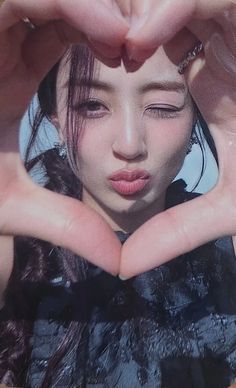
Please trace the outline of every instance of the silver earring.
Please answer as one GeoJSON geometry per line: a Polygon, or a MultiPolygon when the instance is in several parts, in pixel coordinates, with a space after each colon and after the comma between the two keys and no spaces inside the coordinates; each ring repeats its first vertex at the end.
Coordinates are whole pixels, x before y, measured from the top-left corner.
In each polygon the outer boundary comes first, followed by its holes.
{"type": "Polygon", "coordinates": [[[63,144],[61,143],[56,142],[55,144],[54,142],[54,147],[57,151],[60,157],[64,160],[67,158],[67,151],[66,147],[64,143],[63,144]]]}
{"type": "Polygon", "coordinates": [[[192,150],[192,148],[194,144],[198,144],[198,140],[195,134],[193,134],[190,139],[187,150],[186,154],[188,155],[192,150]]]}

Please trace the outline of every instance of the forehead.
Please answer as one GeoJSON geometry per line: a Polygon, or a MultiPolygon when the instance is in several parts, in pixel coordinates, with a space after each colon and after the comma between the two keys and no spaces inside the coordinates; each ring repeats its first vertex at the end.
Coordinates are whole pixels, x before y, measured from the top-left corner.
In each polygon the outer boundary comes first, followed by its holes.
{"type": "Polygon", "coordinates": [[[139,69],[133,72],[127,72],[123,64],[119,67],[114,69],[107,66],[100,62],[96,61],[96,65],[95,78],[97,78],[101,81],[112,83],[114,86],[121,87],[138,87],[142,85],[151,81],[162,82],[174,82],[182,84],[186,90],[187,88],[184,77],[179,74],[177,66],[171,62],[165,53],[161,46],[139,69]]]}
{"type": "MultiPolygon", "coordinates": [[[[102,90],[124,94],[138,94],[154,90],[176,92],[180,93],[186,97],[189,95],[187,85],[183,76],[178,73],[178,67],[169,60],[162,47],[160,47],[139,69],[133,72],[128,72],[123,63],[118,68],[110,68],[95,58],[95,65],[93,70],[92,83],[87,76],[77,77],[76,74],[73,81],[79,86],[84,86],[93,89],[102,90]]],[[[69,83],[68,77],[70,72],[70,61],[66,55],[62,60],[59,70],[59,75],[57,78],[57,91],[61,91],[57,94],[57,98],[62,98],[68,87],[69,83]]]]}

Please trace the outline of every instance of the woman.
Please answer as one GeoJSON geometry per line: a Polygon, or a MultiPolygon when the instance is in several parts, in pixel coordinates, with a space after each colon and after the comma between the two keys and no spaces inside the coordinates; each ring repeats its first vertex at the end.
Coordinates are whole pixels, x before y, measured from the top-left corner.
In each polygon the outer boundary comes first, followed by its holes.
{"type": "MultiPolygon", "coordinates": [[[[7,350],[3,348],[5,375],[14,369],[23,370],[25,380],[8,380],[8,384],[36,387],[41,386],[124,386],[129,378],[134,386],[186,387],[191,386],[228,386],[235,376],[234,367],[236,301],[234,295],[236,268],[231,240],[218,240],[216,244],[209,244],[166,265],[126,282],[121,281],[88,264],[84,260],[45,242],[19,238],[16,244],[15,273],[8,286],[9,293],[6,299],[5,313],[17,317],[20,323],[15,322],[2,333],[7,350]],[[21,342],[9,346],[10,334],[19,339],[21,332],[21,342]]],[[[37,114],[40,119],[47,116],[56,126],[68,155],[69,165],[62,153],[63,147],[48,151],[30,164],[40,161],[46,171],[47,187],[75,197],[102,216],[117,234],[122,242],[141,225],[164,209],[194,197],[186,193],[181,182],[174,183],[166,196],[166,190],[181,167],[190,142],[197,115],[183,78],[161,48],[135,73],[127,73],[124,66],[112,69],[96,61],[84,46],[74,46],[43,82],[38,92],[42,110],[37,114]]],[[[34,126],[35,136],[39,124],[37,119],[34,126]]]]}
{"type": "MultiPolygon", "coordinates": [[[[219,236],[235,235],[235,183],[234,169],[230,168],[234,163],[234,97],[235,71],[234,22],[235,4],[230,0],[210,1],[206,4],[199,0],[181,1],[175,0],[170,3],[166,0],[159,2],[153,1],[138,2],[129,0],[109,1],[98,1],[95,10],[93,3],[73,0],[69,5],[61,0],[46,1],[37,6],[29,1],[11,0],[1,1],[0,30],[2,40],[0,56],[1,60],[0,119],[2,131],[1,146],[1,181],[2,204],[0,210],[1,223],[0,228],[3,235],[32,235],[71,249],[78,254],[85,256],[94,263],[114,274],[120,273],[124,278],[140,273],[219,236]],[[132,236],[122,249],[111,231],[102,219],[76,201],[69,200],[41,189],[34,185],[25,173],[19,154],[17,133],[20,120],[41,80],[62,55],[71,43],[85,41],[91,46],[101,60],[111,66],[118,66],[124,46],[128,56],[136,67],[143,61],[162,43],[173,63],[179,63],[194,46],[199,39],[204,43],[204,56],[200,56],[188,66],[185,75],[192,93],[208,124],[216,144],[219,155],[220,176],[218,184],[214,190],[190,204],[174,208],[170,211],[159,215],[132,236]],[[84,221],[95,239],[88,246],[84,234],[87,230],[84,221]],[[34,30],[21,20],[27,16],[38,26],[34,30]],[[149,232],[149,228],[156,231],[154,240],[149,232]],[[99,244],[106,233],[106,245],[99,244]],[[144,249],[143,240],[152,249],[144,249]],[[83,213],[83,225],[81,228],[80,217],[83,213]],[[138,255],[144,250],[145,258],[138,255]],[[57,211],[58,208],[62,209],[59,216],[57,211]]],[[[11,270],[4,257],[2,265],[4,268],[3,285],[11,270]]],[[[5,245],[12,245],[5,241],[5,245]]]]}
{"type": "MultiPolygon", "coordinates": [[[[19,240],[18,252],[26,257],[18,260],[23,279],[47,282],[35,290],[29,282],[32,301],[24,297],[30,293],[26,282],[22,282],[23,299],[15,316],[20,321],[17,334],[22,330],[23,348],[18,343],[6,346],[10,355],[4,360],[11,365],[2,367],[5,381],[17,384],[14,369],[14,357],[18,358],[16,364],[25,358],[30,336],[33,349],[27,367],[27,383],[33,386],[51,384],[55,386],[79,386],[85,384],[124,386],[131,377],[135,386],[177,386],[227,386],[234,377],[234,339],[232,333],[235,317],[234,288],[235,265],[231,240],[220,241],[216,247],[210,244],[159,269],[123,283],[78,259],[68,257],[69,252],[63,252],[43,242],[19,240]],[[45,357],[49,357],[60,344],[61,338],[65,334],[65,340],[49,367],[45,357]],[[39,261],[32,272],[33,245],[38,251],[39,261]],[[43,349],[42,343],[51,330],[52,338],[49,342],[51,349],[43,349]],[[36,319],[34,329],[28,322],[36,319]],[[46,369],[48,374],[43,383],[43,375],[46,369]],[[232,316],[225,320],[226,313],[232,316]],[[52,370],[54,375],[52,380],[50,375],[52,370]],[[176,383],[176,373],[180,379],[176,383]],[[52,368],[57,363],[58,368],[52,368]]],[[[196,119],[184,80],[178,73],[178,67],[173,65],[160,48],[157,53],[136,73],[127,75],[122,67],[112,71],[100,64],[91,81],[85,77],[93,68],[82,67],[80,84],[85,88],[75,88],[74,69],[78,63],[75,50],[71,63],[65,58],[59,70],[56,105],[43,105],[46,114],[58,128],[62,139],[66,139],[70,166],[83,184],[82,201],[104,218],[113,229],[131,233],[151,217],[162,211],[164,207],[187,200],[188,196],[183,189],[172,189],[167,198],[170,203],[165,205],[166,189],[182,164],[193,125],[196,119]],[[65,111],[65,94],[70,73],[69,101],[69,116],[65,111]],[[79,127],[81,118],[85,125],[77,141],[72,129],[79,127]],[[159,75],[171,75],[171,79],[152,79],[158,67],[162,70],[159,75]],[[76,146],[74,154],[71,148],[71,138],[76,146]],[[92,102],[86,86],[91,88],[92,102]],[[102,137],[101,147],[96,146],[102,137]],[[156,152],[161,143],[160,154],[156,152]]],[[[75,187],[69,188],[68,193],[78,198],[81,187],[70,174],[69,185],[74,181],[75,187]]],[[[9,299],[14,309],[12,301],[17,275],[17,265],[9,286],[9,299]]],[[[55,150],[43,157],[44,166],[51,163],[55,150]]],[[[101,234],[98,251],[108,237],[101,234]]],[[[50,165],[48,175],[59,171],[50,165]]],[[[88,259],[89,247],[82,241],[88,259]]],[[[114,271],[108,260],[104,267],[114,271]]],[[[4,313],[9,317],[7,300],[4,313]]],[[[50,82],[55,83],[55,68],[50,82]]],[[[68,228],[73,237],[73,222],[68,228]]],[[[46,95],[42,94],[41,103],[45,102],[46,95]]],[[[59,156],[55,161],[60,167],[61,163],[59,156]]],[[[121,241],[128,237],[120,234],[121,241]]],[[[80,218],[84,218],[81,205],[80,218]]],[[[65,176],[65,162],[62,167],[65,176]]],[[[97,254],[91,251],[91,258],[97,254]]],[[[6,356],[4,345],[2,355],[6,356]]],[[[107,251],[107,258],[112,253],[107,251]]]]}

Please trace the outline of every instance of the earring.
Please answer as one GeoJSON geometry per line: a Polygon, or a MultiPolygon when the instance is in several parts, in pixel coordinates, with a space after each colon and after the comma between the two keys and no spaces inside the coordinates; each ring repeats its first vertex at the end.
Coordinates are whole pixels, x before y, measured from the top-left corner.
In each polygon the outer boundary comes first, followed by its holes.
{"type": "Polygon", "coordinates": [[[56,142],[55,144],[54,142],[54,147],[57,151],[60,157],[64,160],[67,158],[67,150],[65,144],[66,143],[60,143],[56,142]]]}
{"type": "Polygon", "coordinates": [[[198,140],[196,135],[194,134],[192,134],[192,135],[189,142],[186,154],[188,155],[192,150],[192,148],[194,144],[198,144],[198,140]]]}

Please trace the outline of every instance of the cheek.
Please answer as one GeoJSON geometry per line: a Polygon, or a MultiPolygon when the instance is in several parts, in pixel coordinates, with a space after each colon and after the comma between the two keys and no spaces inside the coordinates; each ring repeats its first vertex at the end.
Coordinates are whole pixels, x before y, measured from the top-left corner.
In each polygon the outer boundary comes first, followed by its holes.
{"type": "Polygon", "coordinates": [[[80,161],[80,164],[88,164],[93,163],[94,168],[97,169],[97,164],[103,162],[111,152],[112,146],[112,142],[113,134],[112,127],[116,132],[117,128],[114,128],[114,123],[107,120],[102,120],[90,119],[84,128],[78,142],[78,161],[80,161]]]}
{"type": "Polygon", "coordinates": [[[149,141],[152,148],[152,153],[155,159],[159,159],[162,165],[176,166],[176,170],[181,166],[184,158],[186,154],[187,149],[191,135],[192,127],[192,120],[190,117],[188,120],[184,119],[175,119],[163,120],[161,124],[157,126],[153,125],[150,129],[149,135],[149,141]]]}
{"type": "Polygon", "coordinates": [[[92,173],[94,176],[99,169],[102,163],[103,158],[105,153],[105,144],[101,141],[101,137],[98,132],[94,131],[85,130],[82,136],[79,141],[78,145],[77,162],[79,173],[87,172],[90,176],[92,173]]]}

